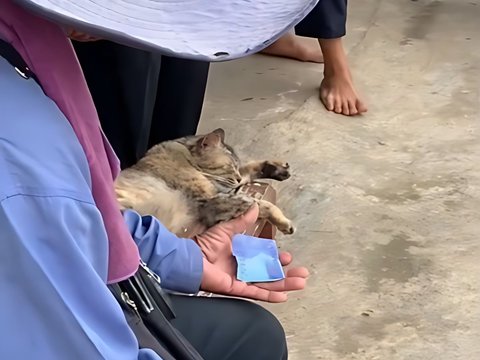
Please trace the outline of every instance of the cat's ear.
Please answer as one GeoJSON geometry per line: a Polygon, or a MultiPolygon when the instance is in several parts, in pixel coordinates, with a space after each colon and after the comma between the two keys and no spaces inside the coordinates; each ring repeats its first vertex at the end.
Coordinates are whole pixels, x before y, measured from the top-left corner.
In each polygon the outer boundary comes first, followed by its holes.
{"type": "Polygon", "coordinates": [[[201,138],[199,142],[202,148],[209,147],[217,147],[223,143],[224,139],[225,133],[223,129],[219,128],[201,138]]]}
{"type": "Polygon", "coordinates": [[[218,134],[216,135],[220,136],[221,142],[224,142],[225,138],[225,132],[222,128],[218,128],[211,133],[213,134],[218,134]]]}

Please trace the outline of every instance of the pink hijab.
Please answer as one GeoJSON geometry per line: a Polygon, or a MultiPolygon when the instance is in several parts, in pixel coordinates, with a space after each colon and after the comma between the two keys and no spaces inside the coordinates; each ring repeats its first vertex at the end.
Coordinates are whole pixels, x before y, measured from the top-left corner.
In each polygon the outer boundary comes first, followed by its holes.
{"type": "Polygon", "coordinates": [[[70,122],[85,152],[89,165],[95,202],[102,215],[109,241],[109,261],[108,282],[117,282],[130,276],[137,270],[139,263],[139,253],[124,222],[115,197],[113,182],[119,171],[119,162],[103,134],[95,107],[71,43],[60,26],[32,14],[15,4],[10,0],[0,0],[0,37],[14,46],[39,80],[45,92],[56,104],[70,122]]]}

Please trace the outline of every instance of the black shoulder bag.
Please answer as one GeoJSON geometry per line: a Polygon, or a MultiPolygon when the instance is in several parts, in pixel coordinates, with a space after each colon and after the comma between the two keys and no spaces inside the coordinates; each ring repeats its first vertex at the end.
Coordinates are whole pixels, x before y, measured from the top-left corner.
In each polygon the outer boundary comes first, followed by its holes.
{"type": "Polygon", "coordinates": [[[169,321],[175,317],[173,309],[170,303],[169,294],[164,291],[160,286],[160,277],[147,267],[145,263],[141,262],[139,269],[134,276],[117,284],[108,286],[116,298],[120,303],[129,323],[137,338],[141,347],[151,348],[166,360],[170,359],[159,348],[152,348],[151,335],[155,338],[162,349],[166,350],[174,359],[197,360],[203,359],[189,342],[184,337],[169,321]],[[149,331],[150,335],[145,333],[145,328],[149,331]]]}

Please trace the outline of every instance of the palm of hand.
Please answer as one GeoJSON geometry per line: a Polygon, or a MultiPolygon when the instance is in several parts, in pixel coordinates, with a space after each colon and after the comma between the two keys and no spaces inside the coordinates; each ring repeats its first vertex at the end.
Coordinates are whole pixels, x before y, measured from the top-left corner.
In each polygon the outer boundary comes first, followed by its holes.
{"type": "MultiPolygon", "coordinates": [[[[268,283],[247,284],[236,279],[236,271],[237,265],[232,253],[232,238],[235,234],[239,234],[244,232],[248,225],[254,223],[258,216],[258,208],[256,205],[244,215],[240,217],[224,223],[219,224],[209,229],[195,238],[203,253],[204,257],[204,273],[201,286],[203,290],[226,295],[237,296],[272,302],[282,302],[287,300],[286,291],[299,290],[305,287],[308,270],[302,267],[298,268],[293,268],[287,271],[285,280],[268,283]]],[[[280,256],[280,262],[285,266],[289,264],[292,260],[290,254],[283,252],[280,256]]]]}

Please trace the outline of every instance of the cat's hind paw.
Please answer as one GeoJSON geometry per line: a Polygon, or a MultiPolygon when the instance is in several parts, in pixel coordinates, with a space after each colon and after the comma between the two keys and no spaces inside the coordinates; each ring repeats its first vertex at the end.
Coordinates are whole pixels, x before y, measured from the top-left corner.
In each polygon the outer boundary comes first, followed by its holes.
{"type": "Polygon", "coordinates": [[[292,235],[295,231],[296,230],[292,223],[290,221],[287,223],[283,224],[279,226],[277,226],[278,230],[279,230],[283,233],[287,235],[292,235]]]}

